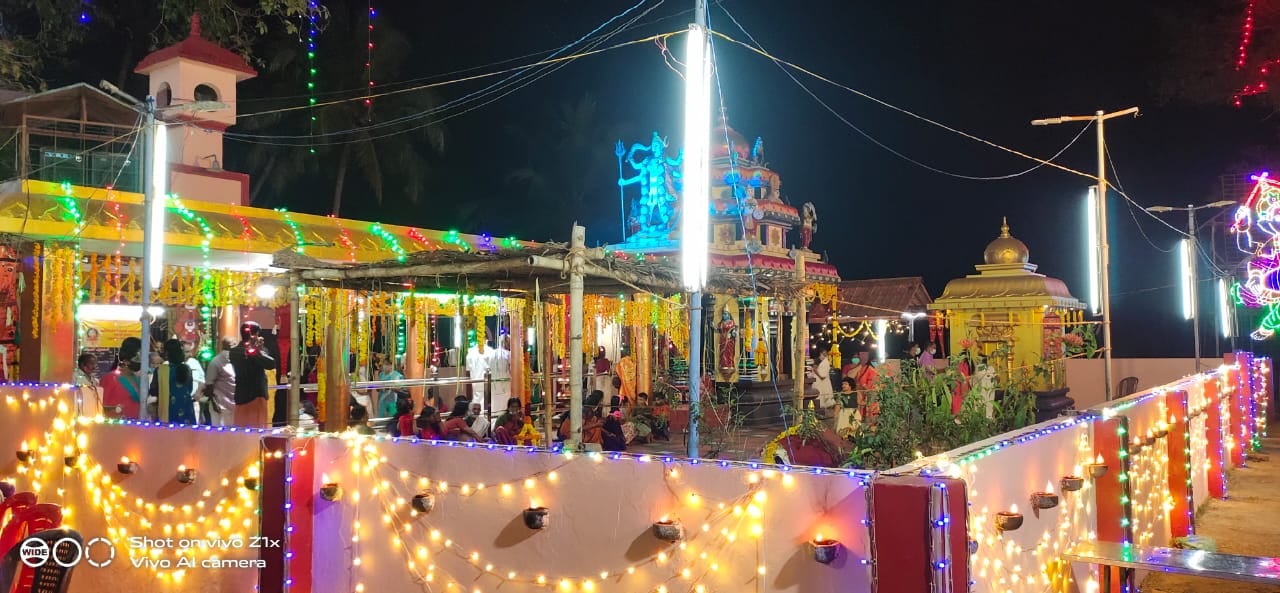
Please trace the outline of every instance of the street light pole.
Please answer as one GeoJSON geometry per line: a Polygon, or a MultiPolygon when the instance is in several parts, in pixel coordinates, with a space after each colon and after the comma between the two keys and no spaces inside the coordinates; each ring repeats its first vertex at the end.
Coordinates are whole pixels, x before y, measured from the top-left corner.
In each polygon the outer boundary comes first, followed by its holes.
{"type": "MultiPolygon", "coordinates": [[[[158,110],[153,96],[140,101],[107,81],[101,81],[100,86],[104,91],[134,105],[143,115],[142,135],[145,150],[144,171],[144,203],[142,291],[141,295],[140,376],[144,382],[149,380],[153,291],[159,288],[163,273],[164,220],[169,172],[167,136],[163,121],[156,119],[158,110]]],[[[214,101],[194,101],[164,108],[165,112],[177,111],[188,112],[215,111],[228,108],[226,104],[214,101]]],[[[140,413],[144,418],[147,413],[146,397],[140,397],[140,413]]],[[[144,383],[140,389],[144,393],[147,387],[144,383]]]]}
{"type": "Polygon", "coordinates": [[[1149,212],[1156,213],[1178,211],[1186,211],[1188,215],[1187,240],[1187,260],[1186,281],[1188,285],[1188,297],[1189,313],[1193,329],[1195,371],[1198,375],[1202,369],[1201,358],[1202,350],[1200,334],[1200,316],[1198,278],[1198,255],[1197,228],[1195,214],[1197,210],[1235,205],[1233,201],[1219,201],[1198,206],[1189,204],[1184,208],[1179,208],[1163,206],[1156,206],[1145,208],[1149,212]]]}
{"type": "Polygon", "coordinates": [[[1104,121],[1117,117],[1138,114],[1138,106],[1110,113],[1099,110],[1092,116],[1066,116],[1033,120],[1031,125],[1052,125],[1072,122],[1093,121],[1096,126],[1098,176],[1097,177],[1097,191],[1099,203],[1098,214],[1098,237],[1100,260],[1100,284],[1102,305],[1103,327],[1105,400],[1111,400],[1113,391],[1113,345],[1111,333],[1111,315],[1110,294],[1108,222],[1107,209],[1106,152],[1104,130],[1104,121]]]}

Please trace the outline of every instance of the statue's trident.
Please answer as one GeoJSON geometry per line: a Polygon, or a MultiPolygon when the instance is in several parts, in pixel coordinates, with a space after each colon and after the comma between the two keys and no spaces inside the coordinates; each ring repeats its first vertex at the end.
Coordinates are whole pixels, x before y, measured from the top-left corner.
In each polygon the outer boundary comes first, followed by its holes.
{"type": "MultiPolygon", "coordinates": [[[[620,213],[622,225],[623,243],[627,238],[627,229],[625,203],[625,189],[620,185],[619,187],[620,213]]],[[[622,141],[618,139],[615,149],[615,153],[618,162],[619,180],[622,180],[624,176],[623,171],[623,157],[626,151],[622,141]]]]}

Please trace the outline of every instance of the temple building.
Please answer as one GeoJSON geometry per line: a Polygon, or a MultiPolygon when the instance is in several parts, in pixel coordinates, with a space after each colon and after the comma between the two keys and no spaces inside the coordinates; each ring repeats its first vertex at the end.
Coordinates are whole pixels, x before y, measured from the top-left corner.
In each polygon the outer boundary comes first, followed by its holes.
{"type": "MultiPolygon", "coordinates": [[[[714,352],[714,366],[705,367],[711,381],[723,385],[734,385],[749,398],[753,386],[768,384],[769,398],[777,399],[772,387],[775,381],[798,395],[804,388],[803,382],[796,384],[794,378],[803,374],[807,359],[808,332],[806,310],[810,300],[832,300],[839,277],[835,267],[811,249],[818,222],[816,207],[807,201],[798,208],[784,198],[780,175],[768,167],[762,138],[752,143],[730,126],[724,114],[712,133],[710,267],[724,281],[717,290],[705,295],[703,329],[714,352]]],[[[684,154],[671,155],[666,142],[656,131],[649,144],[634,144],[625,153],[620,141],[616,155],[635,175],[619,179],[620,187],[640,186],[628,209],[628,240],[610,247],[620,252],[661,257],[679,257],[680,168],[684,154]]]]}
{"type": "MultiPolygon", "coordinates": [[[[1000,227],[1000,235],[985,248],[982,264],[975,266],[977,273],[948,282],[941,296],[927,307],[936,313],[934,324],[948,329],[950,354],[966,352],[975,357],[984,357],[1001,373],[1007,375],[1035,368],[1043,369],[1049,376],[1037,378],[1045,391],[1054,391],[1062,382],[1065,366],[1064,331],[1070,326],[1081,322],[1084,305],[1072,295],[1063,280],[1037,273],[1026,245],[1012,235],[1006,219],[1000,227]]],[[[1052,405],[1071,405],[1064,392],[1052,405]]],[[[1038,402],[1043,409],[1039,411],[1051,418],[1049,402],[1038,402]]]]}

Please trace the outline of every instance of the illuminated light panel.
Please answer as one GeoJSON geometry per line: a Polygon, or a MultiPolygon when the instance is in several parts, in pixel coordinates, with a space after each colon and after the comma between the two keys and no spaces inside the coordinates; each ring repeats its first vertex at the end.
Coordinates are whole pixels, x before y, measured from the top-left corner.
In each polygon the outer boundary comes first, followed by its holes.
{"type": "Polygon", "coordinates": [[[1236,210],[1230,229],[1235,236],[1237,248],[1248,256],[1244,278],[1234,283],[1229,292],[1236,304],[1251,308],[1262,309],[1261,319],[1250,337],[1256,340],[1268,340],[1280,327],[1280,185],[1266,172],[1251,176],[1255,184],[1241,206],[1236,210]]]}
{"type": "Polygon", "coordinates": [[[708,272],[711,115],[711,64],[710,41],[702,25],[691,25],[687,36],[685,112],[685,154],[682,173],[683,195],[681,246],[682,279],[686,290],[698,292],[705,286],[708,272]]]}
{"type": "Polygon", "coordinates": [[[146,257],[145,265],[149,267],[151,290],[159,289],[163,274],[163,250],[165,242],[164,233],[164,224],[169,168],[167,160],[168,152],[167,128],[163,122],[157,120],[153,124],[153,151],[149,156],[152,160],[151,177],[148,181],[153,198],[147,218],[146,234],[152,237],[146,257]]]}
{"type": "Polygon", "coordinates": [[[1179,255],[1181,296],[1182,312],[1185,319],[1189,320],[1193,318],[1195,311],[1195,305],[1192,267],[1194,263],[1194,256],[1191,252],[1192,248],[1190,240],[1184,239],[1179,242],[1178,251],[1179,255]]]}
{"type": "Polygon", "coordinates": [[[1091,314],[1098,316],[1101,312],[1101,301],[1099,281],[1100,277],[1099,228],[1099,207],[1096,187],[1090,186],[1086,202],[1086,216],[1087,220],[1086,249],[1088,261],[1087,269],[1088,275],[1088,302],[1091,314]]]}

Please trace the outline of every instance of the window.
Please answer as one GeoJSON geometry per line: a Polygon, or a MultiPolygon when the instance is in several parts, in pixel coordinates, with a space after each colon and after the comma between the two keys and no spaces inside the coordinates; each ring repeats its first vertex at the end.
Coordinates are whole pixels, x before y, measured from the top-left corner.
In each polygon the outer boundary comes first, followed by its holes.
{"type": "Polygon", "coordinates": [[[172,99],[172,91],[170,85],[166,82],[162,82],[156,94],[155,98],[156,106],[162,108],[170,106],[172,99]]]}
{"type": "Polygon", "coordinates": [[[194,101],[218,101],[218,95],[216,90],[211,86],[207,84],[198,84],[194,90],[194,101]]]}

